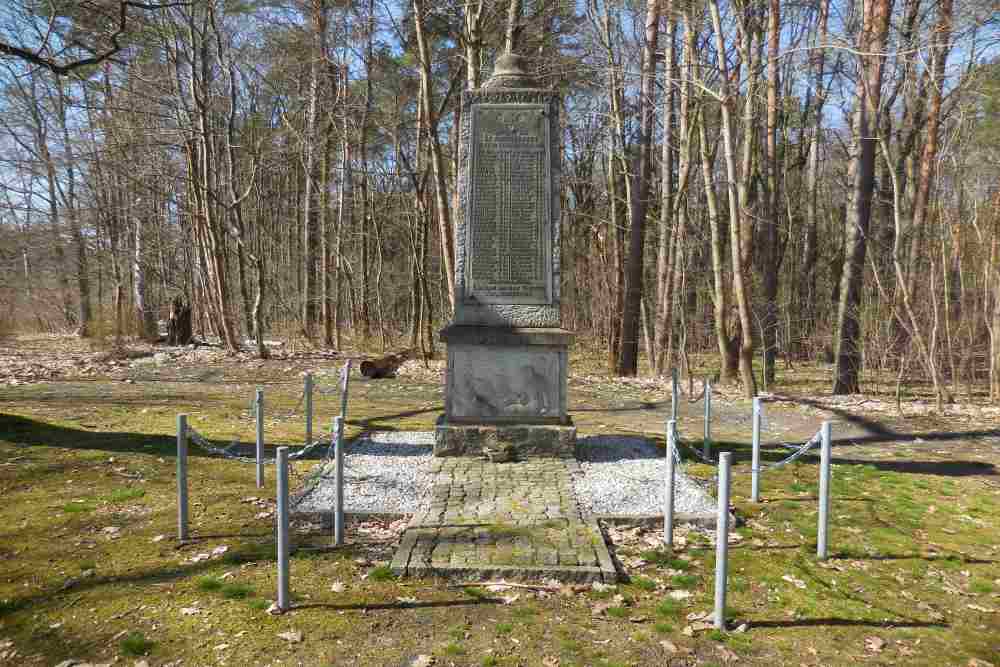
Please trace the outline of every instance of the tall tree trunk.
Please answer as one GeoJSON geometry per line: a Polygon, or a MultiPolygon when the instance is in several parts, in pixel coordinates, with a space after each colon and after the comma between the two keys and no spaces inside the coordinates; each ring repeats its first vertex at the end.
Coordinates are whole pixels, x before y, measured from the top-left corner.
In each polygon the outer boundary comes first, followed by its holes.
{"type": "Polygon", "coordinates": [[[309,339],[314,337],[317,317],[316,242],[318,227],[319,192],[321,185],[317,183],[316,136],[321,74],[325,69],[327,20],[327,0],[311,0],[310,12],[311,28],[310,72],[307,109],[303,139],[303,164],[304,186],[302,209],[303,220],[302,237],[303,250],[302,321],[303,332],[309,339]]]}
{"type": "Polygon", "coordinates": [[[851,156],[848,171],[848,180],[850,187],[845,230],[846,245],[840,283],[840,296],[837,313],[833,394],[857,393],[860,389],[859,381],[862,362],[861,341],[861,294],[874,187],[875,143],[872,128],[877,119],[880,103],[885,48],[893,0],[864,0],[864,16],[861,33],[859,62],[852,127],[851,156]]]}
{"type": "MultiPolygon", "coordinates": [[[[747,256],[750,243],[744,209],[747,202],[746,181],[739,181],[736,164],[735,129],[732,109],[733,99],[730,87],[730,69],[727,61],[720,14],[717,0],[710,0],[709,7],[715,35],[717,64],[721,75],[721,112],[723,147],[728,183],[730,249],[732,267],[733,289],[737,304],[741,333],[739,352],[739,368],[745,396],[751,397],[757,393],[752,367],[753,351],[753,333],[751,319],[749,290],[745,275],[747,256]]],[[[746,41],[741,49],[751,71],[756,69],[749,61],[748,54],[751,49],[746,41]]],[[[745,115],[751,117],[744,122],[752,123],[752,115],[749,110],[753,93],[751,88],[751,93],[747,95],[745,115]]],[[[743,40],[752,40],[749,28],[743,27],[743,40]]],[[[746,171],[750,167],[745,153],[744,160],[744,178],[750,178],[746,171]]]]}
{"type": "Polygon", "coordinates": [[[640,121],[640,140],[634,174],[633,198],[630,204],[630,232],[628,253],[626,263],[626,278],[625,301],[622,316],[622,339],[616,374],[623,376],[633,376],[637,375],[640,306],[643,289],[645,222],[651,171],[652,132],[654,121],[654,92],[659,20],[659,0],[649,0],[646,7],[646,13],[641,73],[640,97],[638,102],[640,121]]]}
{"type": "Polygon", "coordinates": [[[672,2],[668,0],[665,11],[667,23],[664,71],[664,90],[662,104],[662,121],[663,129],[660,168],[660,210],[658,235],[656,284],[657,288],[655,331],[655,342],[651,347],[650,361],[654,375],[664,375],[672,353],[666,347],[668,332],[672,325],[672,272],[678,232],[675,226],[674,203],[676,197],[674,172],[675,138],[675,119],[676,95],[674,86],[676,79],[676,23],[672,2]]]}
{"type": "Polygon", "coordinates": [[[764,350],[764,381],[769,385],[774,383],[778,332],[778,307],[777,300],[780,262],[779,233],[781,212],[783,211],[781,187],[781,168],[777,145],[779,116],[779,98],[778,93],[780,86],[778,69],[779,49],[781,37],[781,0],[769,0],[768,35],[766,146],[767,193],[765,227],[762,237],[764,241],[761,266],[762,274],[763,315],[761,319],[762,343],[764,350]]]}
{"type": "Polygon", "coordinates": [[[57,100],[60,123],[62,130],[66,164],[66,178],[65,201],[70,234],[73,241],[75,253],[76,277],[78,296],[78,334],[85,338],[90,336],[92,315],[89,281],[89,266],[87,258],[87,245],[81,230],[76,192],[76,162],[73,152],[73,143],[70,138],[66,109],[67,103],[66,94],[61,78],[56,83],[58,90],[57,100]]]}
{"type": "Polygon", "coordinates": [[[422,114],[424,122],[424,131],[429,141],[435,186],[435,204],[439,225],[439,232],[442,249],[442,259],[445,276],[449,304],[454,308],[454,250],[452,224],[448,199],[447,180],[441,143],[438,134],[438,120],[433,97],[433,90],[431,78],[431,58],[424,30],[424,13],[423,0],[413,0],[414,18],[414,26],[418,45],[422,114]]]}

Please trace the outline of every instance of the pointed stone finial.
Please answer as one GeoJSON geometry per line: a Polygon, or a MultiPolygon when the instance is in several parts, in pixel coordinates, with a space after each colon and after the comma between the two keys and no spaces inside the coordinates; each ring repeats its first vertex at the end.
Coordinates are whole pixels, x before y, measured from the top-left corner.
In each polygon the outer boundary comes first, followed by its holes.
{"type": "Polygon", "coordinates": [[[536,84],[533,78],[527,73],[525,67],[528,60],[524,57],[510,52],[506,52],[498,58],[495,64],[494,71],[483,87],[487,89],[508,88],[534,88],[536,84]]]}

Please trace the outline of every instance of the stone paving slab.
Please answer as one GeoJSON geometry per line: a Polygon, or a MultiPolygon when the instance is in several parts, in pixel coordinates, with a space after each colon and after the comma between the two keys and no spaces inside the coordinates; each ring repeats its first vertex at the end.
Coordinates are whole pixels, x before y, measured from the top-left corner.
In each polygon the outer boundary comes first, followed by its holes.
{"type": "Polygon", "coordinates": [[[562,581],[614,581],[618,577],[596,518],[583,516],[573,490],[572,475],[579,472],[577,461],[561,459],[533,459],[525,462],[499,463],[465,457],[440,459],[433,464],[434,482],[428,501],[412,518],[390,567],[399,575],[489,579],[496,578],[541,579],[552,578],[562,581]]]}

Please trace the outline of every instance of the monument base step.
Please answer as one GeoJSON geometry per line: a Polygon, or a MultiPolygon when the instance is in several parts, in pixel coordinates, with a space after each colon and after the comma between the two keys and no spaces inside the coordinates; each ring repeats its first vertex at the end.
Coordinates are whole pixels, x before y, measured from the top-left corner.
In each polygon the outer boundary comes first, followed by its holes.
{"type": "Polygon", "coordinates": [[[437,457],[460,456],[483,456],[496,463],[542,458],[576,459],[576,427],[572,425],[557,424],[474,424],[452,423],[442,421],[436,426],[433,453],[437,457]]]}

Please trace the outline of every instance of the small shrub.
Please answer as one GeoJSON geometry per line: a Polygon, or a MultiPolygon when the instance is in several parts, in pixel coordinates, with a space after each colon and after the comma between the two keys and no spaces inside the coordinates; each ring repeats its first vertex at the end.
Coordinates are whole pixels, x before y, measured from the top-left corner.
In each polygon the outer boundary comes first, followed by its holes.
{"type": "Polygon", "coordinates": [[[660,634],[669,634],[674,631],[674,627],[672,624],[664,622],[658,622],[654,624],[654,631],[660,634]]]}
{"type": "Polygon", "coordinates": [[[682,574],[680,575],[676,575],[671,578],[671,582],[674,587],[681,588],[688,588],[697,584],[698,580],[698,576],[687,574],[682,574]]]}
{"type": "Polygon", "coordinates": [[[667,598],[658,604],[655,610],[658,615],[664,617],[674,617],[680,614],[683,608],[680,602],[671,598],[667,598]]]}
{"type": "Polygon", "coordinates": [[[460,656],[465,654],[466,650],[459,644],[454,642],[449,644],[445,647],[444,652],[445,654],[451,656],[460,656]]]}
{"type": "Polygon", "coordinates": [[[389,566],[383,565],[373,568],[368,574],[368,579],[379,582],[391,581],[396,577],[389,566]]]}
{"type": "Polygon", "coordinates": [[[496,630],[497,634],[505,635],[510,634],[513,630],[513,625],[505,622],[501,622],[496,625],[496,630]]]}
{"type": "Polygon", "coordinates": [[[260,598],[256,598],[249,601],[249,605],[252,609],[261,611],[265,610],[270,606],[268,601],[260,598]]]}
{"type": "Polygon", "coordinates": [[[238,583],[225,584],[221,589],[222,596],[228,599],[247,599],[253,595],[253,589],[249,585],[238,583]]]}
{"type": "Polygon", "coordinates": [[[706,635],[707,638],[714,641],[721,642],[725,640],[725,634],[721,630],[715,629],[711,629],[706,635]]]}
{"type": "Polygon", "coordinates": [[[212,576],[205,576],[199,578],[197,581],[197,586],[199,590],[208,592],[221,590],[225,583],[219,578],[212,576]]]}
{"type": "Polygon", "coordinates": [[[15,599],[0,599],[0,617],[18,611],[26,605],[23,601],[15,599]]]}
{"type": "Polygon", "coordinates": [[[631,583],[636,587],[644,591],[653,591],[657,589],[657,583],[650,579],[642,577],[633,577],[631,583]]]}
{"type": "Polygon", "coordinates": [[[481,662],[482,667],[497,667],[499,664],[498,660],[495,656],[489,655],[483,658],[481,662]]]}
{"type": "Polygon", "coordinates": [[[148,655],[155,643],[146,638],[141,633],[133,632],[121,640],[120,647],[122,653],[131,656],[136,657],[148,655]]]}
{"type": "Polygon", "coordinates": [[[96,562],[91,560],[82,561],[77,564],[81,571],[92,570],[96,570],[97,566],[96,562]]]}
{"type": "Polygon", "coordinates": [[[988,594],[993,592],[994,588],[990,582],[986,581],[977,581],[972,583],[970,587],[973,592],[980,594],[988,594]]]}
{"type": "Polygon", "coordinates": [[[124,502],[130,500],[141,498],[145,495],[145,490],[138,487],[125,487],[116,489],[107,497],[110,502],[124,502]]]}
{"type": "Polygon", "coordinates": [[[607,615],[612,618],[616,618],[620,619],[628,617],[630,613],[627,607],[618,607],[611,607],[606,610],[607,615]]]}
{"type": "Polygon", "coordinates": [[[66,504],[62,507],[62,511],[68,513],[82,513],[94,511],[95,506],[89,503],[81,502],[71,502],[66,504]]]}
{"type": "Polygon", "coordinates": [[[467,586],[462,589],[465,594],[470,597],[476,599],[484,599],[488,597],[486,593],[481,589],[477,587],[471,586],[467,586]]]}

